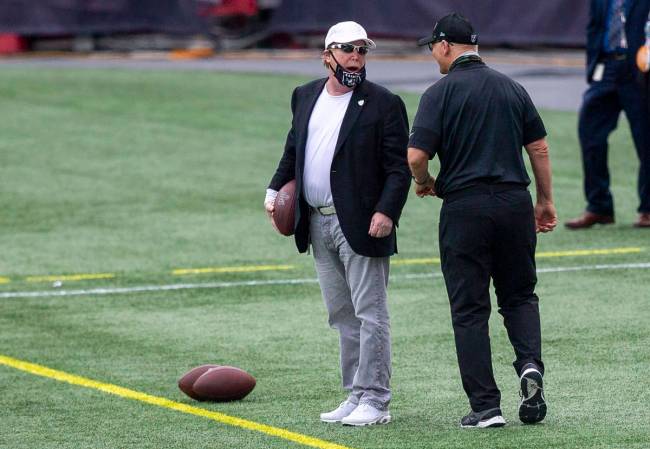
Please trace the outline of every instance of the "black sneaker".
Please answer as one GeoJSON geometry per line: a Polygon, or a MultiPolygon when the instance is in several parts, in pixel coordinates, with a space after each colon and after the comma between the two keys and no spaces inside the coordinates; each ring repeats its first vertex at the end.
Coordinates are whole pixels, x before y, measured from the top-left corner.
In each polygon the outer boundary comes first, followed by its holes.
{"type": "Polygon", "coordinates": [[[542,421],[546,415],[547,411],[547,407],[543,391],[543,380],[542,375],[535,365],[529,364],[524,367],[520,379],[520,384],[521,388],[520,395],[521,399],[519,407],[519,416],[521,421],[525,424],[533,424],[542,421]]]}
{"type": "Polygon", "coordinates": [[[494,408],[479,412],[472,411],[467,415],[462,418],[460,424],[462,428],[479,428],[500,427],[504,426],[506,422],[502,415],[500,408],[494,408]]]}

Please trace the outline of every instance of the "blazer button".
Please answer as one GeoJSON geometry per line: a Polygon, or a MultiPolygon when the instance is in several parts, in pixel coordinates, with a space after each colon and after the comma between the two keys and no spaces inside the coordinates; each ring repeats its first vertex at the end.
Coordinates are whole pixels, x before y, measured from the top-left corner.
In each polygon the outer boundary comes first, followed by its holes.
{"type": "Polygon", "coordinates": [[[336,170],[332,170],[331,173],[336,173],[336,170]]]}

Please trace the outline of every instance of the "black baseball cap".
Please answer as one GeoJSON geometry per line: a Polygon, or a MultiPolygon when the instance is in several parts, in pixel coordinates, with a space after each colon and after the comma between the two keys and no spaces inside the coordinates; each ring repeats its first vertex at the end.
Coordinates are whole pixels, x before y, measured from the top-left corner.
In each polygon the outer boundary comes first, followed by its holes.
{"type": "Polygon", "coordinates": [[[470,22],[464,17],[457,13],[452,13],[440,19],[435,25],[431,35],[418,40],[417,45],[421,46],[445,40],[448,42],[461,44],[478,45],[478,36],[470,22]]]}

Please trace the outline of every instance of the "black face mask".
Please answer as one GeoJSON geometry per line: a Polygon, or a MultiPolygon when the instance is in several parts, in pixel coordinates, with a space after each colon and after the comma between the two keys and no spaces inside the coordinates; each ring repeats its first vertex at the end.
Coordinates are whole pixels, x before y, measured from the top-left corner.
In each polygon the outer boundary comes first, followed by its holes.
{"type": "Polygon", "coordinates": [[[337,64],[336,71],[332,67],[330,63],[329,68],[334,72],[335,77],[341,85],[354,89],[358,86],[364,81],[366,76],[366,72],[365,65],[357,72],[352,72],[344,70],[341,65],[336,59],[332,53],[330,53],[337,64]]]}
{"type": "Polygon", "coordinates": [[[482,58],[480,56],[476,55],[465,55],[467,56],[462,56],[456,59],[450,66],[448,70],[449,72],[453,70],[455,67],[469,63],[474,62],[482,62],[482,58]]]}

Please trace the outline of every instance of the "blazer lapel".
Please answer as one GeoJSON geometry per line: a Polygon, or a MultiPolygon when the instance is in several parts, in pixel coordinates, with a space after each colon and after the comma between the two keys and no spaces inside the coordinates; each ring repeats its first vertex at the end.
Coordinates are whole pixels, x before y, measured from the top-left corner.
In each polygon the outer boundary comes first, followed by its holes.
{"type": "Polygon", "coordinates": [[[300,138],[297,149],[298,153],[298,159],[301,163],[301,169],[304,159],[305,149],[307,140],[308,130],[308,126],[310,118],[316,103],[327,81],[327,77],[315,85],[314,89],[310,92],[304,102],[305,109],[299,112],[300,121],[298,124],[298,129],[300,138]]]}
{"type": "Polygon", "coordinates": [[[339,133],[335,150],[334,157],[337,155],[352,129],[367,101],[367,92],[365,88],[365,83],[362,83],[359,87],[355,89],[343,119],[339,133]]]}

